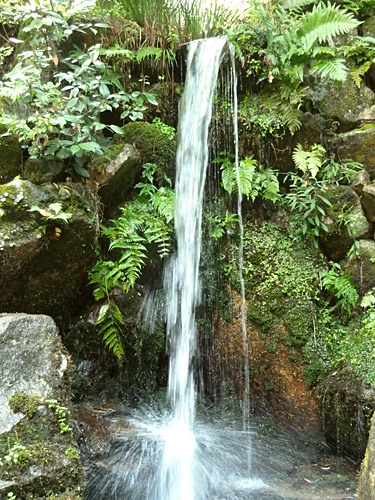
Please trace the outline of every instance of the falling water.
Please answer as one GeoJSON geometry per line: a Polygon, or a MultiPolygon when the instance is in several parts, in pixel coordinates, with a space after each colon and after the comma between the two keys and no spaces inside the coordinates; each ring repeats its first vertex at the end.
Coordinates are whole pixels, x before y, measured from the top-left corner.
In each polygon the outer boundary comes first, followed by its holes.
{"type": "Polygon", "coordinates": [[[184,92],[180,105],[179,143],[176,162],[177,171],[176,186],[175,227],[177,243],[177,254],[170,264],[165,275],[165,284],[167,308],[167,333],[170,345],[170,359],[168,392],[171,406],[171,418],[165,438],[165,445],[161,470],[161,485],[160,498],[167,500],[192,500],[196,497],[193,470],[193,457],[196,447],[193,425],[195,414],[195,392],[192,365],[196,339],[195,311],[200,299],[199,267],[201,246],[201,228],[203,193],[208,159],[208,136],[211,119],[213,98],[220,64],[226,44],[226,39],[216,38],[191,42],[189,49],[187,75],[184,92]]]}

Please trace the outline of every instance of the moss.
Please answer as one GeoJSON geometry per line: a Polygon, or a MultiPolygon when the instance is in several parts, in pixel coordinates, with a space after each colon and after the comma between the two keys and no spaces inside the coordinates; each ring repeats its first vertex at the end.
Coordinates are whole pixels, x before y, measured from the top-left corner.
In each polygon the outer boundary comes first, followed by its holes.
{"type": "Polygon", "coordinates": [[[2,184],[10,181],[16,176],[21,173],[22,156],[22,152],[21,147],[16,137],[12,136],[8,136],[4,137],[0,137],[0,184],[2,184]]]}
{"type": "Polygon", "coordinates": [[[135,146],[140,152],[143,163],[147,162],[156,164],[163,169],[168,169],[172,164],[175,157],[176,147],[176,141],[165,134],[155,125],[144,122],[135,122],[126,124],[123,128],[124,134],[116,137],[116,141],[121,141],[121,143],[129,143],[135,146]]]}
{"type": "Polygon", "coordinates": [[[22,393],[17,393],[13,394],[9,401],[9,405],[14,413],[22,413],[29,419],[31,419],[35,413],[38,405],[40,401],[38,395],[29,395],[24,392],[20,392],[22,393]]]}

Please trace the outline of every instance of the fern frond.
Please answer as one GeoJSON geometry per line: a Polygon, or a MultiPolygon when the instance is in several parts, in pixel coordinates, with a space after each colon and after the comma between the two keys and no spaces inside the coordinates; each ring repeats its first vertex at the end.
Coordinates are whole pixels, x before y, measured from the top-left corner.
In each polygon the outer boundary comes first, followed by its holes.
{"type": "Polygon", "coordinates": [[[335,36],[347,33],[358,26],[360,22],[356,20],[353,14],[329,2],[326,4],[321,1],[318,5],[314,6],[313,10],[305,15],[302,20],[301,31],[302,36],[301,41],[302,45],[307,52],[317,41],[321,43],[329,41],[335,36]]]}
{"type": "Polygon", "coordinates": [[[138,49],[136,53],[136,58],[137,62],[142,62],[144,59],[149,58],[155,59],[153,60],[156,61],[162,57],[164,49],[157,47],[147,46],[143,46],[138,49]]]}
{"type": "Polygon", "coordinates": [[[310,70],[311,74],[317,73],[323,77],[327,77],[333,80],[340,81],[345,81],[347,77],[348,70],[345,64],[345,60],[341,58],[337,58],[335,59],[318,61],[314,63],[310,70]]]}
{"type": "Polygon", "coordinates": [[[117,44],[113,46],[108,48],[102,48],[104,47],[99,48],[99,53],[103,56],[108,59],[113,58],[117,58],[121,57],[122,61],[125,62],[126,60],[130,61],[135,59],[135,55],[133,51],[123,48],[117,44]]]}
{"type": "Polygon", "coordinates": [[[101,307],[96,324],[100,326],[98,333],[102,338],[102,340],[105,345],[117,358],[121,359],[124,355],[124,351],[121,339],[122,329],[124,322],[121,312],[117,306],[117,305],[110,301],[101,307]]]}
{"type": "Polygon", "coordinates": [[[300,143],[295,148],[292,155],[293,160],[297,168],[304,173],[308,172],[314,179],[322,166],[322,160],[326,150],[324,147],[318,144],[314,144],[311,148],[311,151],[305,151],[300,143]]]}

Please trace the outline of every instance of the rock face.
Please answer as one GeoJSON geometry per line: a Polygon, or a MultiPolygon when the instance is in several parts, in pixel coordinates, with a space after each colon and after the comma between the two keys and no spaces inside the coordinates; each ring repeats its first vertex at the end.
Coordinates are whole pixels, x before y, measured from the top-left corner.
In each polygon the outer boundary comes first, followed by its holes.
{"type": "Polygon", "coordinates": [[[375,157],[374,153],[375,133],[375,128],[369,125],[370,129],[365,126],[361,129],[349,131],[349,132],[342,134],[331,141],[333,148],[337,151],[339,159],[347,159],[349,158],[364,165],[364,167],[369,173],[372,179],[375,177],[375,157]]]}
{"type": "Polygon", "coordinates": [[[22,155],[22,150],[20,145],[16,137],[10,136],[0,137],[0,184],[6,183],[11,181],[14,177],[21,173],[22,155]]]}
{"type": "Polygon", "coordinates": [[[73,500],[79,500],[83,487],[83,473],[79,458],[79,452],[74,439],[68,411],[66,406],[69,402],[70,379],[69,374],[70,361],[62,345],[56,325],[50,317],[42,315],[12,314],[2,314],[0,318],[0,374],[2,382],[0,388],[0,499],[9,498],[10,491],[20,500],[26,500],[32,498],[59,498],[62,493],[73,500]]]}
{"type": "Polygon", "coordinates": [[[361,460],[366,449],[371,416],[375,406],[375,390],[361,381],[355,374],[351,365],[345,365],[327,377],[318,388],[323,425],[327,441],[340,453],[347,452],[356,460],[361,460]]]}
{"type": "Polygon", "coordinates": [[[366,454],[362,464],[362,468],[359,485],[358,494],[358,500],[373,500],[374,496],[375,488],[375,423],[373,418],[372,422],[366,454]]]}
{"type": "Polygon", "coordinates": [[[0,312],[20,312],[48,314],[58,319],[64,314],[74,312],[79,303],[81,293],[87,292],[87,274],[95,259],[95,247],[98,230],[94,199],[84,187],[78,184],[37,186],[27,181],[16,180],[0,187],[0,273],[1,279],[0,312]],[[68,217],[64,222],[64,213],[68,217]]]}
{"type": "Polygon", "coordinates": [[[373,262],[375,255],[375,241],[366,239],[367,240],[359,240],[357,250],[358,258],[350,260],[349,258],[344,260],[343,265],[347,272],[351,274],[354,280],[357,290],[361,295],[365,295],[369,290],[375,286],[375,263],[373,262]]]}
{"type": "Polygon", "coordinates": [[[57,328],[52,318],[42,315],[12,314],[0,314],[0,376],[2,381],[0,391],[0,434],[8,431],[26,415],[19,413],[14,413],[9,406],[9,399],[16,393],[26,393],[30,395],[36,395],[43,400],[52,397],[62,388],[63,380],[68,364],[68,357],[63,351],[57,328]]]}

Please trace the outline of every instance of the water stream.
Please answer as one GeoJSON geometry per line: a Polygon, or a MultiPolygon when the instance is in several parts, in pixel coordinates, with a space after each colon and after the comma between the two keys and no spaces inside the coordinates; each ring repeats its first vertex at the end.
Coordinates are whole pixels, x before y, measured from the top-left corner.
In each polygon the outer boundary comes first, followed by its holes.
{"type": "MultiPolygon", "coordinates": [[[[180,104],[180,115],[176,169],[176,193],[175,224],[177,251],[165,269],[164,282],[169,360],[168,403],[163,408],[145,407],[136,414],[112,415],[116,426],[126,421],[123,431],[115,435],[108,447],[108,454],[96,462],[88,489],[87,500],[232,500],[247,499],[276,500],[287,499],[310,500],[315,496],[293,496],[294,490],[288,491],[289,483],[284,480],[304,458],[295,445],[290,450],[286,439],[278,437],[261,439],[255,423],[249,424],[250,418],[248,348],[245,318],[242,323],[245,366],[245,397],[241,419],[226,411],[226,415],[216,415],[213,411],[207,419],[196,418],[196,392],[193,369],[196,346],[196,311],[201,299],[201,289],[199,275],[203,194],[208,160],[208,142],[213,100],[220,64],[228,49],[226,39],[217,38],[192,42],[189,46],[187,70],[184,92],[180,104]],[[254,463],[250,470],[250,448],[254,463]]],[[[243,237],[240,194],[238,205],[239,218],[243,237]]],[[[243,279],[242,281],[242,309],[246,310],[243,279]]],[[[341,499],[353,497],[327,496],[323,498],[341,499]]],[[[238,107],[234,101],[233,110],[238,107]]],[[[238,152],[235,160],[238,166],[238,152]]],[[[235,132],[237,126],[234,116],[235,132]]]]}

